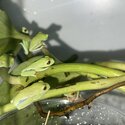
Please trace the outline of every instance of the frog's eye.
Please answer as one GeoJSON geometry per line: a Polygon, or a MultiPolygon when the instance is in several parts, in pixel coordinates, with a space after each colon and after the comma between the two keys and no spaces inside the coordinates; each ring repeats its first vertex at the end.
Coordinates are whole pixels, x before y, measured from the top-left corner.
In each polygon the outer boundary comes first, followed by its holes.
{"type": "Polygon", "coordinates": [[[44,90],[48,89],[47,88],[46,84],[43,89],[44,90]]]}
{"type": "Polygon", "coordinates": [[[51,62],[49,59],[46,64],[49,65],[51,62]]]}
{"type": "Polygon", "coordinates": [[[22,28],[22,32],[26,34],[29,34],[29,32],[27,28],[23,27],[22,28]]]}

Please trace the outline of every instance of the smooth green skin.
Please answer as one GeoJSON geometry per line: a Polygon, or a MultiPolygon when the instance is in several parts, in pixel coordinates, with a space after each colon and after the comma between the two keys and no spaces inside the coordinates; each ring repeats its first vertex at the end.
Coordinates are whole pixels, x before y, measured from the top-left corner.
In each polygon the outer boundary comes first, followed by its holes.
{"type": "Polygon", "coordinates": [[[4,54],[0,56],[0,67],[4,67],[7,68],[12,66],[13,64],[14,66],[14,58],[11,56],[7,54],[4,54]]]}
{"type": "Polygon", "coordinates": [[[21,71],[21,76],[34,76],[35,78],[36,74],[35,76],[36,72],[38,72],[43,71],[50,67],[50,66],[54,64],[55,60],[54,62],[54,59],[49,57],[50,56],[46,56],[38,60],[31,64],[27,67],[21,71]]]}
{"type": "Polygon", "coordinates": [[[42,56],[37,56],[33,57],[23,62],[13,69],[10,73],[11,74],[15,76],[20,76],[21,75],[21,71],[27,67],[31,64],[42,58],[42,56]]]}
{"type": "Polygon", "coordinates": [[[28,87],[23,89],[24,90],[19,91],[19,92],[11,101],[12,104],[18,108],[16,109],[22,109],[26,107],[34,102],[35,102],[41,98],[50,88],[49,84],[47,83],[42,82],[44,81],[40,81],[38,82],[37,82],[28,87]]]}
{"type": "Polygon", "coordinates": [[[30,43],[29,47],[29,51],[32,52],[36,51],[41,49],[44,45],[43,41],[47,40],[48,39],[48,35],[40,32],[35,35],[37,36],[34,36],[30,43]]]}
{"type": "Polygon", "coordinates": [[[119,61],[107,61],[103,62],[96,62],[97,65],[98,63],[98,65],[107,67],[120,70],[125,71],[125,62],[119,61]]]}
{"type": "Polygon", "coordinates": [[[22,46],[24,50],[24,52],[27,56],[28,55],[30,51],[32,53],[38,51],[44,47],[45,46],[44,41],[47,40],[48,36],[49,35],[39,32],[40,33],[36,34],[37,35],[33,37],[30,41],[24,40],[23,39],[21,43],[20,43],[22,46]]]}

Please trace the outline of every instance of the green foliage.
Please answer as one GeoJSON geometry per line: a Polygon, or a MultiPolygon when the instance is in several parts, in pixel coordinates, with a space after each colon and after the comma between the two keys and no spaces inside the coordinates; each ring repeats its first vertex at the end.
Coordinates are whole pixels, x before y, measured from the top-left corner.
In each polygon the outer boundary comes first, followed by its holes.
{"type": "Polygon", "coordinates": [[[0,56],[0,67],[6,67],[6,68],[10,67],[14,65],[14,58],[8,54],[4,54],[0,56]]]}
{"type": "Polygon", "coordinates": [[[9,18],[5,12],[1,10],[0,11],[0,55],[4,53],[9,53],[7,52],[13,51],[15,50],[17,46],[17,42],[20,42],[18,41],[24,39],[26,40],[30,38],[26,35],[17,31],[11,23],[10,19],[9,18]]]}
{"type": "Polygon", "coordinates": [[[0,106],[4,105],[8,103],[9,103],[10,99],[10,84],[6,82],[4,82],[0,84],[0,106]]]}

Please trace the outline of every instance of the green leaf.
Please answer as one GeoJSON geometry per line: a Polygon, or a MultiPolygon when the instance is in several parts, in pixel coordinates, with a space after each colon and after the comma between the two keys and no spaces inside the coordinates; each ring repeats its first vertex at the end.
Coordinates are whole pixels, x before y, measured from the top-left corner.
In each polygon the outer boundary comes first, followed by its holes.
{"type": "Polygon", "coordinates": [[[26,35],[17,31],[13,26],[11,23],[10,19],[9,18],[5,12],[1,10],[0,11],[0,39],[14,38],[15,39],[22,39],[29,40],[29,36],[26,35]]]}
{"type": "Polygon", "coordinates": [[[14,51],[16,48],[18,43],[16,41],[18,40],[12,39],[0,39],[0,55],[2,55],[2,54],[14,51]]]}
{"type": "Polygon", "coordinates": [[[11,52],[9,51],[14,51],[16,49],[18,41],[19,43],[20,41],[21,40],[25,40],[30,41],[30,37],[27,35],[17,31],[11,23],[11,22],[8,16],[4,11],[0,10],[0,55],[4,53],[11,52]]]}
{"type": "Polygon", "coordinates": [[[10,84],[4,81],[4,82],[0,84],[0,106],[5,104],[9,103],[10,99],[10,84]]]}
{"type": "Polygon", "coordinates": [[[4,54],[0,56],[0,67],[6,67],[6,68],[10,67],[14,65],[14,58],[8,54],[4,54]]]}

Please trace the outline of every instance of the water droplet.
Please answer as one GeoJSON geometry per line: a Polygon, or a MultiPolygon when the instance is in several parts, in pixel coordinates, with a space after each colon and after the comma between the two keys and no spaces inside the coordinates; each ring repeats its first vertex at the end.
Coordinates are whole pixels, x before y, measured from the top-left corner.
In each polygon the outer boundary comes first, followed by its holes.
{"type": "Polygon", "coordinates": [[[73,119],[70,119],[71,122],[73,119]]]}
{"type": "Polygon", "coordinates": [[[79,117],[76,119],[79,120],[81,118],[79,117]]]}
{"type": "Polygon", "coordinates": [[[100,117],[100,119],[103,119],[103,117],[100,117]]]}
{"type": "Polygon", "coordinates": [[[43,117],[39,117],[42,119],[43,119],[43,117]]]}
{"type": "Polygon", "coordinates": [[[85,113],[86,112],[82,112],[81,116],[82,114],[82,117],[85,113]]]}
{"type": "Polygon", "coordinates": [[[97,119],[98,119],[98,117],[94,118],[97,119]]]}
{"type": "Polygon", "coordinates": [[[58,105],[55,106],[59,107],[59,103],[58,105]]]}
{"type": "Polygon", "coordinates": [[[89,112],[87,112],[86,115],[89,115],[89,112]]]}
{"type": "Polygon", "coordinates": [[[87,124],[87,122],[85,121],[83,121],[83,124],[87,124]]]}

